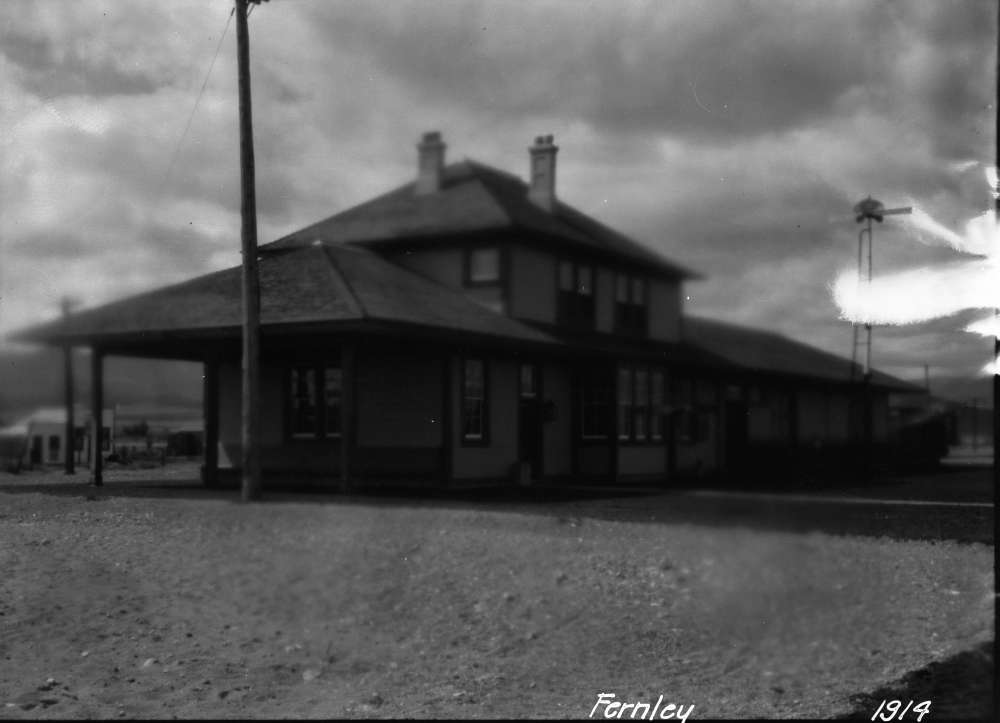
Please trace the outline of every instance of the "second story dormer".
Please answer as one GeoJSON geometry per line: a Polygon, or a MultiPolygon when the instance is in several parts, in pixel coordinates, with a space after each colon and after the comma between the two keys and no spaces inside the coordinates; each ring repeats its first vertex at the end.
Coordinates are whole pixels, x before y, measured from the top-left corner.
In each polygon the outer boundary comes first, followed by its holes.
{"type": "Polygon", "coordinates": [[[438,132],[424,134],[417,146],[416,180],[268,245],[273,250],[313,243],[343,243],[365,245],[405,268],[457,290],[497,313],[570,333],[592,333],[672,342],[679,339],[683,281],[699,277],[642,244],[614,230],[558,199],[556,184],[557,147],[552,136],[539,136],[528,149],[529,181],[468,159],[446,164],[446,145],[438,132]]]}

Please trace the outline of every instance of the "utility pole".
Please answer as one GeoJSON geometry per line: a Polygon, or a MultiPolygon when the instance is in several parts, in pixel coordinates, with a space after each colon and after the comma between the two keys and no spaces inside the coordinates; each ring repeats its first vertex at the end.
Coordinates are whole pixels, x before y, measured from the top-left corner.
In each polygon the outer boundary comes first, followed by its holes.
{"type": "Polygon", "coordinates": [[[972,398],[972,449],[975,453],[977,449],[978,441],[978,398],[972,398]]]}
{"type": "MultiPolygon", "coordinates": [[[[1000,468],[996,459],[1000,453],[1000,424],[998,420],[1000,416],[1000,369],[997,365],[1000,360],[1000,335],[994,335],[993,380],[993,411],[992,415],[993,423],[993,477],[994,491],[1000,484],[1000,468]]],[[[995,107],[995,166],[998,176],[997,187],[995,191],[995,223],[1000,225],[1000,107],[995,107]]],[[[1000,99],[1000,33],[997,34],[997,42],[996,97],[1000,99]]],[[[995,322],[999,321],[1000,309],[995,309],[995,322]]],[[[998,22],[1000,22],[1000,5],[998,5],[998,22]]]]}
{"type": "Polygon", "coordinates": [[[257,241],[250,71],[249,73],[249,37],[247,19],[249,4],[259,4],[262,0],[235,0],[237,41],[240,150],[241,164],[241,227],[243,326],[242,343],[242,480],[241,494],[243,501],[259,500],[261,493],[259,438],[259,368],[260,346],[259,317],[260,299],[257,260],[257,241]]]}
{"type": "MultiPolygon", "coordinates": [[[[67,342],[63,346],[64,356],[64,400],[66,417],[65,430],[64,468],[67,475],[75,475],[75,455],[76,451],[75,436],[73,362],[72,358],[73,348],[71,344],[67,342]]],[[[67,297],[62,297],[61,305],[64,321],[68,322],[71,311],[71,300],[67,297]]]]}

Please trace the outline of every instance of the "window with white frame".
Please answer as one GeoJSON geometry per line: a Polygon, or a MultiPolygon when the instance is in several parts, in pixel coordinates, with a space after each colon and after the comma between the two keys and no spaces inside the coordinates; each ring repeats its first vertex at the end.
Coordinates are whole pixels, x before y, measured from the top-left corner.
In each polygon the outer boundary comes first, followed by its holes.
{"type": "Polygon", "coordinates": [[[466,261],[466,283],[470,285],[491,285],[501,282],[501,256],[499,248],[494,246],[467,249],[466,261]]]}
{"type": "Polygon", "coordinates": [[[663,370],[641,365],[621,365],[618,371],[618,435],[620,440],[638,443],[658,442],[663,440],[664,376],[663,370]]]}
{"type": "Polygon", "coordinates": [[[623,366],[618,369],[618,387],[617,391],[618,413],[618,436],[620,440],[628,440],[632,438],[633,428],[633,376],[631,367],[623,366]]]}
{"type": "Polygon", "coordinates": [[[559,323],[577,329],[590,330],[594,328],[595,310],[594,290],[595,270],[592,265],[562,259],[559,264],[558,271],[557,314],[559,323]]]}
{"type": "Polygon", "coordinates": [[[485,359],[465,359],[462,368],[462,441],[468,443],[488,443],[488,394],[487,369],[485,359]]]}
{"type": "Polygon", "coordinates": [[[651,406],[650,429],[650,439],[654,441],[659,441],[663,439],[664,414],[665,393],[664,374],[662,370],[653,370],[651,374],[650,402],[651,406]]]}
{"type": "Polygon", "coordinates": [[[708,441],[714,434],[716,414],[715,410],[718,402],[718,390],[715,385],[705,380],[680,379],[673,384],[673,406],[679,410],[676,429],[679,442],[685,444],[696,444],[708,441]]]}
{"type": "Polygon", "coordinates": [[[632,410],[633,422],[632,426],[633,440],[641,442],[648,441],[650,408],[649,401],[649,373],[646,368],[638,367],[633,370],[633,406],[632,410]]]}
{"type": "Polygon", "coordinates": [[[336,437],[340,435],[340,413],[342,401],[342,373],[340,368],[321,365],[297,365],[288,370],[287,403],[288,433],[290,437],[306,439],[311,438],[336,437]]]}
{"type": "Polygon", "coordinates": [[[648,319],[647,304],[647,280],[639,276],[619,272],[616,277],[615,317],[616,331],[625,334],[645,336],[647,332],[648,319]]]}

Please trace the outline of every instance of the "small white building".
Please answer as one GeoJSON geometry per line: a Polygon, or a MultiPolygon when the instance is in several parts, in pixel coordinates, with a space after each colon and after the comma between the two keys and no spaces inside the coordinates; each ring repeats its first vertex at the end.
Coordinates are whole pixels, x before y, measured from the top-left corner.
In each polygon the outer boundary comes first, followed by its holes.
{"type": "MultiPolygon", "coordinates": [[[[91,416],[89,411],[77,407],[74,413],[75,432],[71,447],[66,438],[66,411],[64,407],[47,407],[38,409],[14,424],[0,431],[0,436],[13,440],[19,437],[23,442],[22,466],[49,464],[56,465],[65,463],[67,450],[72,449],[77,463],[83,465],[89,464],[91,457],[91,416]]],[[[102,413],[102,453],[107,454],[114,448],[114,410],[104,409],[102,413]]]]}

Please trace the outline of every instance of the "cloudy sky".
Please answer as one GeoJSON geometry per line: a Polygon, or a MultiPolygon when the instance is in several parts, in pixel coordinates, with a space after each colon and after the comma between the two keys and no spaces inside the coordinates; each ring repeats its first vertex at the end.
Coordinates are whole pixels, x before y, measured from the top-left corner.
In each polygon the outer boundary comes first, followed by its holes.
{"type": "MultiPolygon", "coordinates": [[[[993,156],[996,8],[991,0],[648,2],[564,0],[550,2],[271,0],[250,17],[260,241],[266,242],[412,179],[418,136],[429,129],[443,132],[450,160],[469,157],[527,176],[527,147],[535,135],[552,133],[560,147],[558,193],[566,201],[709,276],[687,288],[689,312],[772,328],[838,353],[850,355],[850,325],[839,319],[830,286],[839,273],[856,265],[857,229],[851,206],[870,193],[890,206],[912,204],[960,235],[967,222],[993,205],[984,173],[993,156]]],[[[3,0],[0,17],[0,333],[54,316],[63,294],[90,305],[239,263],[239,185],[234,26],[230,24],[198,110],[184,130],[229,16],[229,0],[112,1],[3,0]]],[[[972,374],[991,358],[991,342],[961,330],[981,309],[920,324],[876,330],[875,365],[906,377],[921,376],[926,362],[935,374],[972,374]]],[[[896,216],[876,229],[875,275],[916,267],[951,267],[969,260],[910,222],[896,216]]]]}

